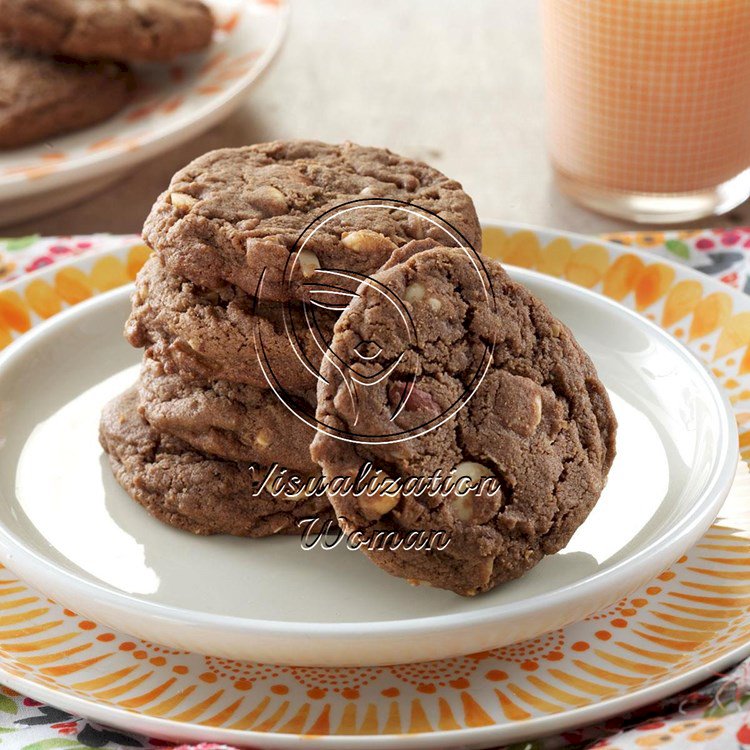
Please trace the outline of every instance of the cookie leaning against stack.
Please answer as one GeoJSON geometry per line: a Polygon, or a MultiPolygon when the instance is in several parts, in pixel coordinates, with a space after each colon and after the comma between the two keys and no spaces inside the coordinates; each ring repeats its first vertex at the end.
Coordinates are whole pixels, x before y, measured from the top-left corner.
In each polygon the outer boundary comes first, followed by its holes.
{"type": "MultiPolygon", "coordinates": [[[[473,204],[459,184],[428,166],[381,149],[302,141],[272,143],[208,153],[175,175],[168,190],[156,201],[143,234],[155,251],[138,276],[126,337],[134,346],[146,349],[139,386],[108,405],[101,423],[101,440],[120,484],[158,519],[198,533],[226,533],[257,536],[291,530],[295,521],[304,516],[334,517],[328,501],[301,493],[292,507],[283,496],[276,509],[254,497],[258,482],[248,481],[249,461],[265,469],[275,462],[306,477],[320,472],[308,453],[314,432],[275,397],[259,359],[258,341],[263,343],[263,361],[298,400],[314,412],[317,370],[333,333],[337,310],[320,310],[315,331],[304,329],[309,322],[301,305],[305,283],[284,285],[283,270],[305,228],[329,210],[355,199],[379,197],[422,207],[448,221],[477,247],[482,237],[473,204]],[[290,321],[300,328],[299,350],[289,338],[290,321]],[[214,470],[219,479],[213,486],[206,479],[214,470]],[[237,523],[230,521],[232,507],[236,507],[237,523]]],[[[366,274],[377,271],[396,249],[437,230],[404,209],[391,205],[354,212],[329,224],[305,249],[316,257],[311,278],[323,266],[366,274]]]]}
{"type": "Polygon", "coordinates": [[[0,148],[14,148],[102,122],[124,108],[132,98],[136,82],[128,63],[147,61],[167,62],[181,54],[202,50],[210,44],[215,24],[210,9],[199,0],[60,0],[0,0],[0,148]]]}
{"type": "Polygon", "coordinates": [[[363,283],[336,325],[329,356],[324,360],[318,390],[318,430],[311,451],[332,487],[336,477],[358,480],[328,494],[344,531],[358,535],[370,560],[394,575],[472,596],[525,573],[545,556],[562,549],[599,499],[615,454],[616,420],[606,392],[590,360],[567,329],[527,289],[511,280],[497,261],[476,259],[457,249],[416,242],[395,252],[391,262],[367,284],[363,283]],[[382,539],[404,542],[413,529],[442,534],[437,547],[382,543],[382,539]],[[410,480],[437,477],[437,485],[410,480]],[[363,343],[374,353],[362,359],[363,343]]]}

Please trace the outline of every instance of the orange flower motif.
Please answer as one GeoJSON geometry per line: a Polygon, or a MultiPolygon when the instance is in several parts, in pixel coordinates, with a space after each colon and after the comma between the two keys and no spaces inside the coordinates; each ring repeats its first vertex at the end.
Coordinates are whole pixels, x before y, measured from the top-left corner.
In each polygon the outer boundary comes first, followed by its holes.
{"type": "Polygon", "coordinates": [[[0,281],[1,281],[7,278],[14,272],[17,267],[15,263],[11,261],[4,255],[0,255],[0,281]]]}

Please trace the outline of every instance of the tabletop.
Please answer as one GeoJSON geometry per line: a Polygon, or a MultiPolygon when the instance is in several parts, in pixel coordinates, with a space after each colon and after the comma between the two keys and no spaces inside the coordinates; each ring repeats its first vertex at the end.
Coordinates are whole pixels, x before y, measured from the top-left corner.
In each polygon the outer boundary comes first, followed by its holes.
{"type": "MultiPolygon", "coordinates": [[[[234,115],[209,132],[143,166],[111,188],[67,210],[4,228],[3,235],[138,232],[153,200],[176,170],[206,150],[283,138],[312,138],[333,142],[347,140],[378,146],[427,161],[461,182],[474,199],[480,216],[591,233],[614,231],[632,226],[580,209],[555,190],[546,154],[539,7],[533,0],[408,0],[293,0],[289,33],[278,58],[234,115]]],[[[750,224],[750,204],[745,204],[720,222],[725,225],[750,224]]]]}

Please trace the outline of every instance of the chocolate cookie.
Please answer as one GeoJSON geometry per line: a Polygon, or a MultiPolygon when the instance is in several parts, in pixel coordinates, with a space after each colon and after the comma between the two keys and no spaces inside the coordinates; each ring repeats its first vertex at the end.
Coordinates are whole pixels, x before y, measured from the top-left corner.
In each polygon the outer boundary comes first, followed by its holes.
{"type": "Polygon", "coordinates": [[[316,387],[316,375],[326,342],[330,341],[335,315],[322,310],[317,318],[321,328],[316,331],[303,320],[301,311],[266,303],[261,304],[237,288],[226,284],[211,292],[168,272],[158,257],[153,255],[138,274],[131,315],[126,325],[126,338],[134,347],[146,347],[147,356],[159,360],[168,373],[183,372],[205,380],[219,379],[248,384],[258,388],[269,388],[269,383],[259,362],[259,351],[267,373],[277,375],[281,386],[301,394],[316,387]]]}
{"type": "Polygon", "coordinates": [[[246,385],[221,381],[202,382],[188,379],[176,374],[167,374],[157,361],[144,359],[140,380],[140,407],[142,415],[157,432],[175,436],[199,451],[230,460],[256,463],[267,466],[274,464],[297,472],[312,474],[320,471],[309,455],[309,447],[315,431],[294,415],[271,390],[260,390],[246,385]]]}
{"type": "Polygon", "coordinates": [[[405,247],[404,260],[375,275],[373,284],[361,284],[358,294],[336,324],[330,355],[323,361],[316,416],[321,425],[311,450],[329,483],[337,477],[360,478],[328,494],[346,530],[371,541],[378,530],[404,540],[409,531],[443,532],[439,546],[429,549],[379,544],[362,546],[373,562],[395,575],[472,596],[525,573],[543,557],[562,549],[598,500],[614,457],[616,422],[608,397],[590,360],[567,329],[527,289],[511,280],[497,261],[481,260],[454,249],[433,248],[411,255],[405,247]]]}
{"type": "Polygon", "coordinates": [[[127,105],[134,89],[134,80],[129,70],[121,64],[110,62],[82,62],[66,59],[48,58],[0,44],[0,148],[16,148],[60,134],[94,125],[109,118],[127,105]]]}
{"type": "MultiPolygon", "coordinates": [[[[137,389],[133,387],[112,401],[104,408],[100,426],[100,441],[109,458],[115,478],[132,498],[142,505],[156,518],[170,525],[197,534],[226,534],[255,537],[300,533],[297,522],[304,518],[319,517],[323,520],[332,519],[332,512],[326,499],[301,493],[291,498],[285,493],[275,496],[259,486],[264,474],[254,475],[249,464],[218,460],[198,453],[178,439],[157,433],[139,414],[137,389]]],[[[298,488],[288,485],[289,493],[298,488]]]]}
{"type": "Polygon", "coordinates": [[[218,150],[200,157],[175,175],[168,190],[159,197],[144,226],[144,238],[164,259],[170,271],[213,290],[229,282],[250,294],[270,300],[305,299],[311,283],[331,285],[330,271],[341,270],[368,275],[379,269],[395,248],[411,240],[430,236],[446,245],[470,243],[477,251],[481,243],[481,232],[473,203],[460,184],[425,164],[379,149],[350,144],[332,145],[310,141],[279,141],[242,148],[218,150]],[[324,222],[309,227],[329,211],[324,222]],[[344,213],[333,210],[349,202],[344,213]]]}
{"type": "Polygon", "coordinates": [[[107,59],[126,61],[168,61],[179,55],[204,49],[211,43],[214,21],[208,6],[197,0],[0,0],[0,33],[18,46],[45,53],[63,55],[82,60],[107,59]]]}

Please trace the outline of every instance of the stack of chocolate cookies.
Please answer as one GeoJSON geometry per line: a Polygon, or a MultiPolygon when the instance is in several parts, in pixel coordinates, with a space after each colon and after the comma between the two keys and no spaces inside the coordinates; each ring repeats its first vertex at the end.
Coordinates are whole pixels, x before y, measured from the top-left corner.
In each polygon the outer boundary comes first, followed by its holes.
{"type": "Polygon", "coordinates": [[[429,166],[380,149],[295,140],[211,152],[181,170],[155,204],[144,228],[144,239],[155,252],[139,274],[125,337],[146,352],[138,384],[105,407],[100,437],[119,483],[158,519],[198,534],[225,533],[254,537],[299,532],[297,522],[304,517],[334,518],[327,495],[298,490],[293,482],[277,493],[262,480],[273,466],[278,476],[312,477],[321,471],[309,452],[315,434],[316,392],[321,362],[332,341],[336,321],[359,282],[378,272],[398,249],[416,240],[433,240],[432,244],[481,246],[481,232],[473,204],[460,185],[429,166]]]}
{"type": "Polygon", "coordinates": [[[129,64],[141,62],[167,62],[180,55],[204,49],[210,44],[215,21],[208,6],[199,0],[113,0],[107,3],[84,0],[0,0],[0,148],[14,148],[98,123],[120,111],[130,100],[135,89],[135,79],[129,64]]]}
{"type": "Polygon", "coordinates": [[[278,142],[209,153],[180,171],[157,201],[145,225],[144,238],[155,251],[138,276],[126,335],[134,346],[146,348],[139,382],[104,408],[100,437],[119,483],[157,518],[191,532],[262,536],[298,532],[301,519],[334,520],[371,561],[393,575],[473,596],[517,577],[565,546],[598,501],[615,454],[616,420],[606,392],[589,358],[563,323],[495,261],[480,257],[480,227],[471,201],[459,184],[428,166],[379,149],[308,142],[278,142]]]}

